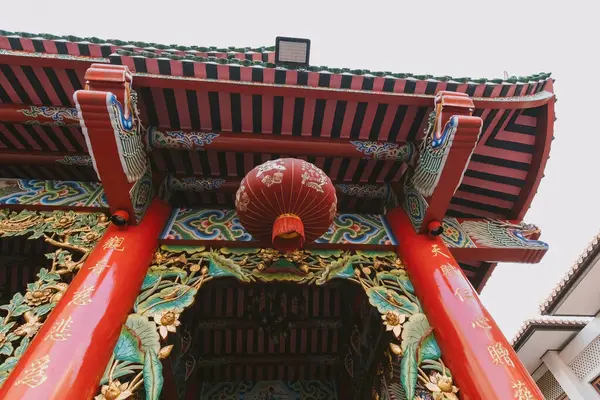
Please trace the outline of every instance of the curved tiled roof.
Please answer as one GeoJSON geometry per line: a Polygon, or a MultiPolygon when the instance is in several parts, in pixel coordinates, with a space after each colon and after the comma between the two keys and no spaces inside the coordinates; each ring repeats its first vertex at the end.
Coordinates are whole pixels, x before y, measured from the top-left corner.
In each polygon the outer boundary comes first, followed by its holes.
{"type": "MultiPolygon", "coordinates": [[[[232,46],[224,48],[213,46],[193,46],[167,45],[148,42],[115,40],[92,37],[84,38],[71,35],[65,36],[59,36],[45,33],[37,34],[22,32],[13,32],[0,30],[0,35],[16,39],[21,38],[71,42],[80,45],[99,45],[112,47],[115,55],[134,56],[149,58],[165,58],[173,60],[184,60],[198,62],[215,62],[221,64],[234,64],[246,66],[260,66],[270,68],[275,68],[274,59],[275,46],[247,47],[236,47],[232,46]],[[260,57],[249,57],[245,56],[254,53],[260,57]]],[[[286,69],[292,70],[297,69],[315,72],[327,72],[335,74],[367,75],[382,77],[390,77],[401,79],[429,80],[443,82],[482,84],[523,83],[544,81],[550,78],[551,74],[545,72],[524,76],[512,76],[505,79],[501,78],[484,78],[437,76],[426,74],[399,73],[387,71],[372,71],[364,69],[337,68],[326,66],[310,66],[306,67],[291,65],[286,65],[286,69]]]]}
{"type": "Polygon", "coordinates": [[[540,306],[540,313],[544,315],[549,313],[552,307],[556,306],[567,290],[577,279],[591,264],[600,251],[600,233],[598,233],[589,244],[573,266],[570,268],[561,280],[554,288],[548,297],[544,300],[540,306]]]}
{"type": "Polygon", "coordinates": [[[553,316],[539,316],[537,317],[526,320],[511,341],[511,345],[516,349],[522,345],[525,338],[528,337],[528,334],[537,328],[546,327],[563,327],[584,328],[594,317],[575,317],[553,316]]]}

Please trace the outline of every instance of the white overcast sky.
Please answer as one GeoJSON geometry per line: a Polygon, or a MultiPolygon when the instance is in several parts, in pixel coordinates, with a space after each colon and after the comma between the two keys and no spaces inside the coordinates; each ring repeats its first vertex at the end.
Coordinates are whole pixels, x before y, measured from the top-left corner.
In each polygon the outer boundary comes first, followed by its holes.
{"type": "Polygon", "coordinates": [[[597,168],[600,157],[600,132],[596,118],[599,112],[597,83],[600,72],[599,46],[600,42],[600,2],[594,1],[416,1],[262,1],[179,1],[129,0],[77,1],[45,0],[12,1],[0,1],[0,29],[7,30],[145,41],[168,44],[231,46],[249,46],[272,45],[277,35],[311,38],[311,64],[399,72],[479,77],[501,77],[504,70],[513,76],[552,71],[558,100],[554,142],[545,177],[526,219],[542,227],[542,239],[550,243],[551,250],[539,265],[499,265],[483,292],[484,303],[510,339],[525,319],[536,315],[539,304],[578,257],[600,227],[599,189],[597,168]]]}

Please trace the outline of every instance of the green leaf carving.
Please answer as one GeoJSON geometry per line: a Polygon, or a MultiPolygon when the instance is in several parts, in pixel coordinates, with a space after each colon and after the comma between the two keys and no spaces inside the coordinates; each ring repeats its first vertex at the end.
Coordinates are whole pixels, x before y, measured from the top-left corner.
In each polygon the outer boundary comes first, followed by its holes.
{"type": "Polygon", "coordinates": [[[0,325],[0,334],[5,334],[14,326],[16,322],[14,320],[13,322],[9,322],[9,323],[4,325],[0,325]]]}
{"type": "Polygon", "coordinates": [[[20,293],[16,292],[13,296],[8,305],[4,305],[0,306],[0,309],[6,310],[11,314],[13,313],[15,309],[24,303],[24,296],[20,293]]]}
{"type": "Polygon", "coordinates": [[[414,399],[418,373],[418,367],[416,359],[416,345],[411,343],[406,348],[404,351],[403,356],[400,362],[400,380],[404,390],[407,399],[414,399]]]}
{"type": "Polygon", "coordinates": [[[136,314],[131,314],[123,327],[116,346],[113,352],[116,359],[120,361],[127,361],[140,363],[144,363],[144,354],[147,350],[151,350],[158,354],[160,347],[159,336],[154,323],[150,321],[146,317],[136,314]]]}
{"type": "Polygon", "coordinates": [[[143,369],[143,374],[144,386],[146,394],[146,400],[158,400],[163,386],[162,364],[161,363],[156,352],[149,350],[145,352],[145,359],[143,369]]]}
{"type": "MultiPolygon", "coordinates": [[[[46,282],[54,282],[60,280],[60,275],[56,273],[50,273],[47,269],[43,268],[42,267],[37,275],[40,279],[41,281],[46,282]]],[[[61,252],[61,255],[65,254],[67,252],[61,252]]],[[[64,260],[60,260],[63,261],[64,263],[64,260]]],[[[53,254],[55,253],[50,253],[53,254]]]]}
{"type": "Polygon", "coordinates": [[[175,284],[175,285],[162,289],[160,292],[153,295],[138,305],[137,310],[138,314],[148,315],[161,312],[172,311],[179,313],[183,311],[187,307],[193,304],[197,290],[192,287],[180,284],[175,284]]]}
{"type": "Polygon", "coordinates": [[[398,269],[393,272],[383,271],[377,273],[377,278],[382,281],[386,281],[395,283],[403,287],[408,293],[414,294],[414,288],[410,280],[406,271],[398,269]]]}
{"type": "Polygon", "coordinates": [[[246,271],[239,265],[232,260],[225,257],[215,251],[211,251],[209,254],[209,275],[216,277],[234,277],[240,280],[248,283],[251,279],[247,276],[250,274],[246,271]]]}
{"type": "Polygon", "coordinates": [[[390,311],[395,311],[401,314],[411,315],[419,312],[419,309],[417,305],[409,300],[406,296],[402,295],[391,289],[381,286],[374,286],[366,290],[370,304],[378,309],[381,314],[385,314],[390,311]]]}
{"type": "Polygon", "coordinates": [[[418,357],[417,357],[419,364],[424,360],[437,360],[441,359],[441,351],[433,334],[433,331],[424,338],[422,340],[418,350],[418,357]]]}
{"type": "Polygon", "coordinates": [[[57,305],[54,303],[49,303],[37,307],[34,309],[34,313],[38,316],[42,316],[47,314],[57,305]]]}
{"type": "Polygon", "coordinates": [[[174,253],[184,253],[188,255],[190,255],[204,251],[207,248],[204,246],[193,246],[173,245],[162,245],[160,249],[164,251],[168,251],[174,253]]]}
{"type": "Polygon", "coordinates": [[[151,267],[145,277],[142,285],[141,290],[145,290],[153,286],[159,279],[163,279],[171,277],[179,277],[179,279],[183,281],[187,276],[187,272],[180,268],[175,267],[171,267],[167,269],[157,269],[151,267]]]}
{"type": "Polygon", "coordinates": [[[23,354],[27,348],[30,342],[30,338],[26,336],[22,339],[22,340],[19,346],[15,351],[15,357],[20,358],[23,354]]]}
{"type": "Polygon", "coordinates": [[[340,257],[344,251],[340,250],[316,249],[315,249],[311,250],[308,250],[307,252],[318,257],[328,259],[326,258],[340,257]]]}
{"type": "Polygon", "coordinates": [[[429,323],[425,314],[419,313],[410,316],[403,326],[402,337],[402,349],[404,350],[410,345],[418,346],[423,338],[427,335],[431,333],[431,329],[429,323]]]}

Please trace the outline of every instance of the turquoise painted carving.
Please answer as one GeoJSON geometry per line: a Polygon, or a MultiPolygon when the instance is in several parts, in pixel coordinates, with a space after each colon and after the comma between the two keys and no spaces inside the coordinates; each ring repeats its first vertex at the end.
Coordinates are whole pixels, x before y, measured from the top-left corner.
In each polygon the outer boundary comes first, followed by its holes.
{"type": "Polygon", "coordinates": [[[24,179],[0,179],[0,204],[21,205],[37,205],[54,206],[77,207],[108,207],[103,188],[100,183],[92,182],[62,181],[28,180],[24,179]]]}
{"type": "MultiPolygon", "coordinates": [[[[174,214],[162,237],[164,239],[193,240],[252,241],[252,237],[242,226],[234,210],[213,210],[177,209],[174,214]]],[[[395,239],[387,229],[382,216],[371,214],[339,214],[335,218],[333,223],[327,232],[315,242],[317,243],[387,245],[396,245],[395,239]]]]}

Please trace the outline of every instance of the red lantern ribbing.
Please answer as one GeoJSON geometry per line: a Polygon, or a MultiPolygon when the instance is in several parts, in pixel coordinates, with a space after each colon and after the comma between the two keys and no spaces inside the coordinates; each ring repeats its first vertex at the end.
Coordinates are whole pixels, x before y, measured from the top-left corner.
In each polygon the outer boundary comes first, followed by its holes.
{"type": "Polygon", "coordinates": [[[281,251],[289,251],[302,248],[304,244],[315,240],[327,231],[333,221],[337,208],[337,201],[335,189],[330,179],[321,169],[306,161],[292,158],[285,158],[265,162],[248,173],[242,181],[236,195],[236,210],[241,223],[248,232],[258,240],[272,242],[273,247],[281,251]]]}

